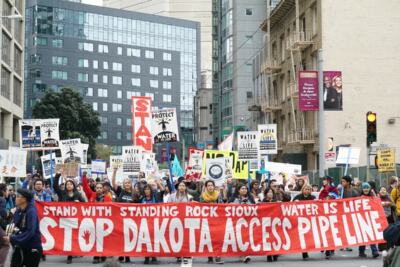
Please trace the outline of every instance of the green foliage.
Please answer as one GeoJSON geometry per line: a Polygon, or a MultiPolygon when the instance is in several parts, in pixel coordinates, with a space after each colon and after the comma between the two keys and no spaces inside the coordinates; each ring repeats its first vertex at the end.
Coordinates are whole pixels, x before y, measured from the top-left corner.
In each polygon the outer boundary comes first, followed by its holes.
{"type": "Polygon", "coordinates": [[[107,163],[109,163],[110,157],[112,154],[112,148],[110,146],[102,144],[96,144],[96,158],[98,159],[102,159],[107,161],[107,163]]]}
{"type": "Polygon", "coordinates": [[[100,134],[100,127],[101,123],[99,119],[99,114],[93,110],[91,105],[83,102],[83,99],[78,92],[71,88],[64,88],[59,92],[48,90],[42,99],[33,107],[33,117],[39,119],[56,118],[60,119],[60,140],[75,138],[81,138],[81,142],[89,144],[88,156],[88,160],[95,159],[96,155],[95,144],[96,146],[96,139],[100,134]]]}

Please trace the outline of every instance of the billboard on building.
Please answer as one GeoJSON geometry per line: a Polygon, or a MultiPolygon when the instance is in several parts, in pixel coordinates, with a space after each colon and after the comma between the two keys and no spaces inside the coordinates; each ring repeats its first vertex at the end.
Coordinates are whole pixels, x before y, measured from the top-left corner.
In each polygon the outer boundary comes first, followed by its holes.
{"type": "Polygon", "coordinates": [[[338,111],[343,110],[343,103],[342,80],[342,75],[341,71],[323,71],[323,89],[324,97],[323,95],[324,101],[324,110],[329,111],[338,111]]]}

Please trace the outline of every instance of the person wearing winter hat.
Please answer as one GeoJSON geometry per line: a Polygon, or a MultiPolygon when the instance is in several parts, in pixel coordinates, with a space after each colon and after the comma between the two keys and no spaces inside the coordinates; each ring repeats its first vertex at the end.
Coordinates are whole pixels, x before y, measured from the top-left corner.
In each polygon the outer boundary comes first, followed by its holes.
{"type": "Polygon", "coordinates": [[[12,244],[14,248],[11,259],[11,266],[32,266],[34,267],[39,266],[42,252],[41,235],[39,229],[39,223],[37,211],[32,200],[34,196],[29,190],[23,189],[18,189],[17,192],[16,201],[17,209],[14,215],[13,222],[15,226],[13,233],[9,236],[4,236],[3,240],[12,244]]]}

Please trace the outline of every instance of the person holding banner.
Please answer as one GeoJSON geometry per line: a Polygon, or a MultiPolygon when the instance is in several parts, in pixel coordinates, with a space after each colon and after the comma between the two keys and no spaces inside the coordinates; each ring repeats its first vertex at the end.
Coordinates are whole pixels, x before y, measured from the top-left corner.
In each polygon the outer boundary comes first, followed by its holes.
{"type": "Polygon", "coordinates": [[[394,188],[392,190],[390,194],[391,198],[393,202],[396,206],[396,210],[398,218],[400,219],[400,183],[396,183],[397,186],[394,188]]]}
{"type": "MultiPolygon", "coordinates": [[[[205,187],[203,192],[200,197],[200,202],[205,203],[224,203],[223,199],[223,195],[217,190],[215,186],[215,182],[211,180],[207,180],[205,183],[205,187]]],[[[216,257],[215,259],[215,263],[218,264],[224,264],[224,263],[221,259],[221,257],[216,257]]],[[[208,257],[208,263],[213,263],[213,257],[208,257]]]]}
{"type": "Polygon", "coordinates": [[[39,228],[39,223],[37,211],[33,201],[33,194],[29,191],[25,189],[18,189],[17,192],[16,205],[18,207],[13,220],[14,226],[11,236],[3,236],[3,241],[11,243],[14,249],[12,254],[10,267],[15,267],[24,266],[35,267],[39,266],[42,252],[41,234],[39,228]]]}
{"type": "Polygon", "coordinates": [[[322,178],[322,181],[323,187],[320,192],[319,197],[320,200],[325,200],[331,192],[336,193],[337,195],[339,194],[337,189],[333,184],[333,178],[329,176],[326,176],[322,178]]]}
{"type": "MultiPolygon", "coordinates": [[[[61,202],[85,202],[85,201],[81,194],[79,193],[73,180],[68,180],[64,182],[64,190],[61,190],[59,183],[61,176],[64,181],[63,170],[61,170],[56,173],[55,178],[54,186],[54,190],[58,197],[58,201],[61,202]]],[[[72,263],[72,259],[73,257],[69,255],[68,257],[67,255],[67,264],[71,264],[72,263]]]]}
{"type": "MultiPolygon", "coordinates": [[[[276,197],[275,193],[271,188],[267,188],[264,192],[264,198],[262,202],[267,203],[271,203],[276,202],[276,197]]],[[[276,262],[278,260],[278,256],[280,255],[268,255],[267,258],[267,262],[276,262]]]]}

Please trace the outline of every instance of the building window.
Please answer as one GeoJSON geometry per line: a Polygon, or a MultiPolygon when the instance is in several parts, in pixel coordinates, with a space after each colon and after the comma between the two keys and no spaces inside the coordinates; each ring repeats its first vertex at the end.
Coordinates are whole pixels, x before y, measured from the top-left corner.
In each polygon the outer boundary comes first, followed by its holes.
{"type": "Polygon", "coordinates": [[[120,76],[112,76],[112,84],[117,85],[122,85],[122,77],[120,76]]]}
{"type": "Polygon", "coordinates": [[[106,84],[108,83],[108,76],[107,75],[103,75],[102,80],[103,83],[106,84]]]}
{"type": "Polygon", "coordinates": [[[172,89],[172,83],[169,81],[163,81],[163,89],[172,89]]]}
{"type": "Polygon", "coordinates": [[[112,104],[112,111],[115,112],[122,112],[122,104],[112,104]]]}
{"type": "Polygon", "coordinates": [[[113,70],[116,71],[122,71],[122,64],[120,63],[113,62],[113,70]]]}
{"type": "Polygon", "coordinates": [[[93,69],[98,69],[98,60],[93,60],[93,69]]]}
{"type": "Polygon", "coordinates": [[[154,59],[154,51],[146,50],[145,53],[145,58],[152,59],[154,59]]]}
{"type": "Polygon", "coordinates": [[[129,99],[129,100],[134,96],[141,96],[141,93],[139,92],[131,91],[127,91],[127,99],[129,99]]]}
{"type": "Polygon", "coordinates": [[[159,71],[158,73],[158,67],[150,67],[150,70],[149,71],[151,75],[158,75],[159,71]]]}
{"type": "MultiPolygon", "coordinates": [[[[11,39],[4,33],[6,32],[2,32],[1,56],[2,60],[8,64],[10,67],[11,65],[11,39]]],[[[3,22],[6,20],[8,21],[10,19],[4,19],[3,18],[3,22]]],[[[5,2],[3,1],[3,3],[7,3],[5,2]]]]}
{"type": "Polygon", "coordinates": [[[131,132],[127,132],[126,137],[127,140],[132,140],[132,133],[131,132]]]}
{"type": "Polygon", "coordinates": [[[0,94],[4,97],[8,99],[10,99],[10,90],[11,92],[10,83],[11,73],[6,69],[3,66],[1,69],[1,81],[0,94]]]}
{"type": "Polygon", "coordinates": [[[153,88],[158,88],[158,80],[150,80],[150,87],[153,88]]]}
{"type": "Polygon", "coordinates": [[[67,72],[61,71],[52,71],[52,79],[56,79],[67,80],[68,78],[67,72]]]}
{"type": "Polygon", "coordinates": [[[98,83],[98,74],[93,74],[93,83],[98,83]]]}
{"type": "Polygon", "coordinates": [[[88,68],[89,66],[89,60],[87,59],[79,59],[78,62],[78,67],[83,68],[88,68]]]}
{"type": "Polygon", "coordinates": [[[134,73],[140,73],[141,71],[141,66],[139,65],[131,65],[131,72],[134,73]]]}
{"type": "Polygon", "coordinates": [[[251,8],[246,8],[245,10],[245,14],[248,16],[252,16],[253,14],[253,9],[251,8]]]}
{"type": "Polygon", "coordinates": [[[88,87],[87,89],[86,96],[93,96],[93,88],[88,87]]]}
{"type": "Polygon", "coordinates": [[[117,132],[117,140],[121,140],[122,138],[122,132],[117,132]]]}
{"type": "Polygon", "coordinates": [[[52,57],[52,64],[55,65],[63,65],[63,66],[67,65],[68,61],[67,57],[53,56],[52,57]]]}
{"type": "Polygon", "coordinates": [[[118,55],[122,55],[122,47],[117,47],[117,53],[118,55]]]}
{"type": "Polygon", "coordinates": [[[41,37],[34,37],[34,46],[47,46],[47,38],[41,37]]]}
{"type": "Polygon", "coordinates": [[[99,137],[97,138],[99,139],[103,139],[103,140],[108,138],[107,133],[106,131],[102,131],[99,137]]]}
{"type": "Polygon", "coordinates": [[[41,62],[41,55],[39,54],[35,54],[31,55],[31,63],[34,64],[40,64],[41,62]]]}
{"type": "Polygon", "coordinates": [[[172,76],[172,69],[170,68],[163,68],[163,76],[172,76]]]}
{"type": "Polygon", "coordinates": [[[145,95],[146,97],[150,97],[152,100],[153,102],[154,100],[154,94],[152,93],[146,93],[145,95]]]}
{"type": "Polygon", "coordinates": [[[101,124],[107,124],[108,122],[108,118],[106,117],[99,117],[101,124]]]}
{"type": "Polygon", "coordinates": [[[53,39],[52,42],[52,46],[56,48],[62,48],[63,46],[63,40],[61,39],[53,39]]]}
{"type": "Polygon", "coordinates": [[[108,53],[108,45],[104,45],[100,44],[98,46],[98,52],[101,53],[108,53]]]}
{"type": "Polygon", "coordinates": [[[128,48],[127,49],[127,56],[140,57],[141,57],[140,53],[140,49],[128,48]]]}
{"type": "Polygon", "coordinates": [[[93,44],[91,43],[85,43],[79,42],[78,45],[78,49],[81,50],[86,51],[93,52],[93,44]]]}
{"type": "Polygon", "coordinates": [[[78,73],[78,81],[84,82],[88,82],[88,74],[86,73],[78,73]]]}
{"type": "Polygon", "coordinates": [[[117,98],[121,99],[122,97],[122,92],[123,91],[119,90],[117,92],[117,98]]]}
{"type": "Polygon", "coordinates": [[[108,103],[104,103],[102,104],[103,110],[104,111],[108,111],[108,103]]]}
{"type": "Polygon", "coordinates": [[[171,102],[172,100],[172,99],[171,95],[163,95],[163,102],[171,102]]]}
{"type": "Polygon", "coordinates": [[[103,69],[108,69],[108,63],[109,62],[105,61],[103,63],[103,69]]]}
{"type": "Polygon", "coordinates": [[[132,85],[133,86],[140,86],[141,84],[140,78],[133,78],[131,79],[132,85]]]}
{"type": "Polygon", "coordinates": [[[108,90],[106,89],[99,88],[98,91],[98,97],[108,97],[108,90]]]}
{"type": "Polygon", "coordinates": [[[14,85],[13,96],[14,104],[15,104],[21,107],[22,102],[20,101],[22,100],[21,97],[22,86],[20,85],[22,84],[15,76],[14,78],[14,85]]]}
{"type": "Polygon", "coordinates": [[[117,118],[117,124],[118,126],[122,126],[122,118],[117,118]]]}
{"type": "Polygon", "coordinates": [[[126,118],[126,126],[132,126],[132,119],[128,118],[127,120],[126,118]]]}
{"type": "Polygon", "coordinates": [[[98,103],[97,102],[93,102],[93,109],[94,111],[98,111],[98,103]]]}
{"type": "Polygon", "coordinates": [[[172,60],[172,56],[171,53],[165,53],[164,51],[163,56],[163,60],[166,61],[171,61],[172,60]]]}

